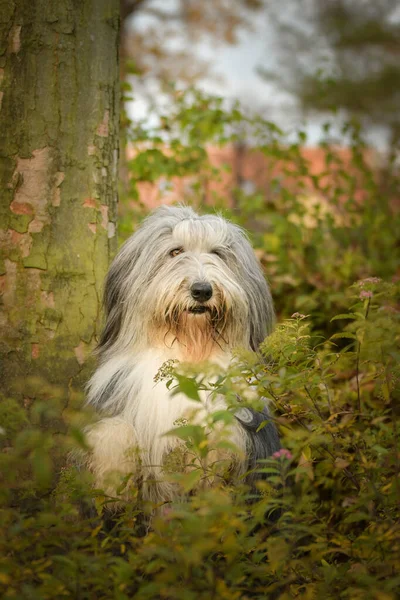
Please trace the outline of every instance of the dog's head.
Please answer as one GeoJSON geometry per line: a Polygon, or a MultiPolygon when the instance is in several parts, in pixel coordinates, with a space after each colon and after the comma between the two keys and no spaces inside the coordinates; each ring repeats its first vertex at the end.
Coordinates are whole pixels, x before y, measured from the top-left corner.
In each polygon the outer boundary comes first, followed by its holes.
{"type": "Polygon", "coordinates": [[[207,357],[214,347],[223,348],[241,346],[255,350],[272,328],[274,313],[270,293],[257,260],[245,234],[240,228],[215,215],[198,216],[192,209],[185,207],[162,207],[147,218],[135,234],[126,242],[113,262],[106,280],[105,293],[106,325],[100,341],[100,351],[106,351],[115,345],[125,349],[133,345],[143,348],[153,344],[180,345],[187,350],[187,356],[193,360],[207,357]]]}

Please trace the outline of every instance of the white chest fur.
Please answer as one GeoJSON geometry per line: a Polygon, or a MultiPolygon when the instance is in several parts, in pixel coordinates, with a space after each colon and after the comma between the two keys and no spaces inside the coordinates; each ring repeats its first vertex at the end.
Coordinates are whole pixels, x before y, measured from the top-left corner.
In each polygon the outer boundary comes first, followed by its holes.
{"type": "MultiPolygon", "coordinates": [[[[191,417],[194,422],[201,425],[206,425],[207,415],[212,412],[226,408],[224,397],[205,391],[199,391],[200,402],[190,399],[183,393],[174,394],[166,387],[167,380],[155,381],[156,376],[163,364],[172,357],[170,353],[160,350],[148,350],[139,357],[134,368],[135,372],[134,376],[136,384],[127,398],[126,404],[122,414],[125,419],[132,424],[135,430],[139,446],[143,454],[143,461],[150,466],[156,467],[162,464],[163,456],[176,445],[176,438],[164,435],[178,425],[184,419],[191,417]]],[[[225,354],[215,358],[221,368],[226,368],[231,358],[225,354]]]]}
{"type": "MultiPolygon", "coordinates": [[[[121,475],[133,472],[144,481],[153,480],[152,486],[145,485],[145,496],[154,500],[169,500],[172,494],[172,486],[163,480],[163,464],[166,456],[181,443],[176,437],[165,434],[181,423],[184,418],[201,425],[206,425],[208,414],[226,408],[225,397],[206,391],[199,391],[200,401],[191,400],[183,393],[173,394],[167,387],[167,379],[156,378],[162,365],[175,356],[166,349],[149,349],[138,355],[129,357],[125,356],[119,360],[115,360],[113,366],[116,371],[125,373],[107,404],[116,416],[104,418],[88,432],[88,438],[93,450],[90,468],[94,471],[98,487],[108,488],[109,493],[113,493],[113,486],[107,486],[107,473],[118,471],[121,475]]],[[[242,428],[235,423],[229,430],[229,439],[244,453],[245,449],[245,440],[242,428]]],[[[93,386],[98,392],[103,382],[111,378],[110,362],[98,370],[93,381],[93,386]]],[[[218,364],[221,371],[226,369],[231,359],[230,355],[223,353],[215,356],[213,362],[218,364]]]]}

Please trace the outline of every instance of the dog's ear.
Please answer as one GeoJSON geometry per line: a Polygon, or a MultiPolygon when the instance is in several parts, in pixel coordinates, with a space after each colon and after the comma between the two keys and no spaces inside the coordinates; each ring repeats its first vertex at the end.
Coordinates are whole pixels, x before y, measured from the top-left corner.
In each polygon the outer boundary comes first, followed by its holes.
{"type": "MultiPolygon", "coordinates": [[[[125,334],[134,335],[134,331],[124,329],[124,321],[125,317],[131,318],[136,308],[135,290],[139,289],[148,276],[150,265],[154,264],[155,248],[160,247],[161,252],[163,248],[162,241],[170,236],[173,225],[177,220],[176,213],[178,209],[173,210],[166,207],[161,207],[146,218],[134,234],[127,240],[118,253],[111,266],[105,281],[103,301],[106,317],[106,322],[97,348],[101,352],[109,348],[116,342],[123,327],[125,334]]],[[[181,213],[185,209],[179,209],[181,213]]],[[[128,337],[124,341],[129,342],[128,337]]]]}
{"type": "Polygon", "coordinates": [[[122,306],[121,299],[122,291],[118,274],[120,269],[117,270],[112,264],[105,281],[103,300],[103,304],[106,317],[106,321],[100,339],[98,346],[98,350],[101,351],[111,346],[116,339],[120,330],[122,319],[122,306]]]}
{"type": "Polygon", "coordinates": [[[249,299],[250,307],[250,313],[249,317],[250,323],[250,346],[253,351],[257,351],[261,343],[264,341],[265,337],[271,333],[275,320],[275,316],[273,304],[268,284],[264,278],[260,267],[256,258],[254,256],[255,266],[250,287],[249,299]]]}
{"type": "Polygon", "coordinates": [[[246,232],[235,226],[236,231],[235,238],[236,254],[245,292],[247,296],[249,305],[250,346],[253,351],[257,351],[259,346],[268,334],[272,331],[275,320],[275,316],[272,298],[268,285],[263,274],[261,266],[247,237],[246,232]]]}
{"type": "Polygon", "coordinates": [[[104,328],[101,334],[98,346],[98,351],[101,352],[111,347],[118,337],[123,321],[126,303],[126,297],[129,281],[127,274],[132,275],[138,256],[138,249],[133,235],[123,246],[111,265],[105,281],[103,299],[103,303],[106,319],[104,328]]]}

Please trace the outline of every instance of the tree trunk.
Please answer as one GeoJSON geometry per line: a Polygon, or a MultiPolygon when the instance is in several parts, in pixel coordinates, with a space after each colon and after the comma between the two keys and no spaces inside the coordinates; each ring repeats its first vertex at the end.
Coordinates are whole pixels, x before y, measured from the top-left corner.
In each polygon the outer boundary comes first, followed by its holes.
{"type": "Polygon", "coordinates": [[[0,349],[2,360],[1,380],[4,394],[27,401],[40,396],[44,383],[66,390],[66,402],[87,377],[84,366],[97,338],[103,280],[116,245],[116,229],[119,91],[118,50],[119,0],[0,0],[0,238],[1,242],[0,279],[2,292],[0,349]]]}

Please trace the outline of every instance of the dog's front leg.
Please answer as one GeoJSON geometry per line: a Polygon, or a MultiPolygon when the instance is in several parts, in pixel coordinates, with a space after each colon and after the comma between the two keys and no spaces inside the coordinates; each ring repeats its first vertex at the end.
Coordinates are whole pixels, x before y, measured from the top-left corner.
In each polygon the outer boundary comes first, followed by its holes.
{"type": "MultiPolygon", "coordinates": [[[[91,449],[87,462],[88,467],[94,475],[96,487],[102,489],[108,495],[115,496],[123,478],[132,473],[132,483],[137,479],[140,466],[137,439],[134,428],[131,424],[121,417],[103,418],[87,431],[87,441],[91,449]]],[[[129,483],[122,492],[122,499],[129,497],[129,483]]]]}

